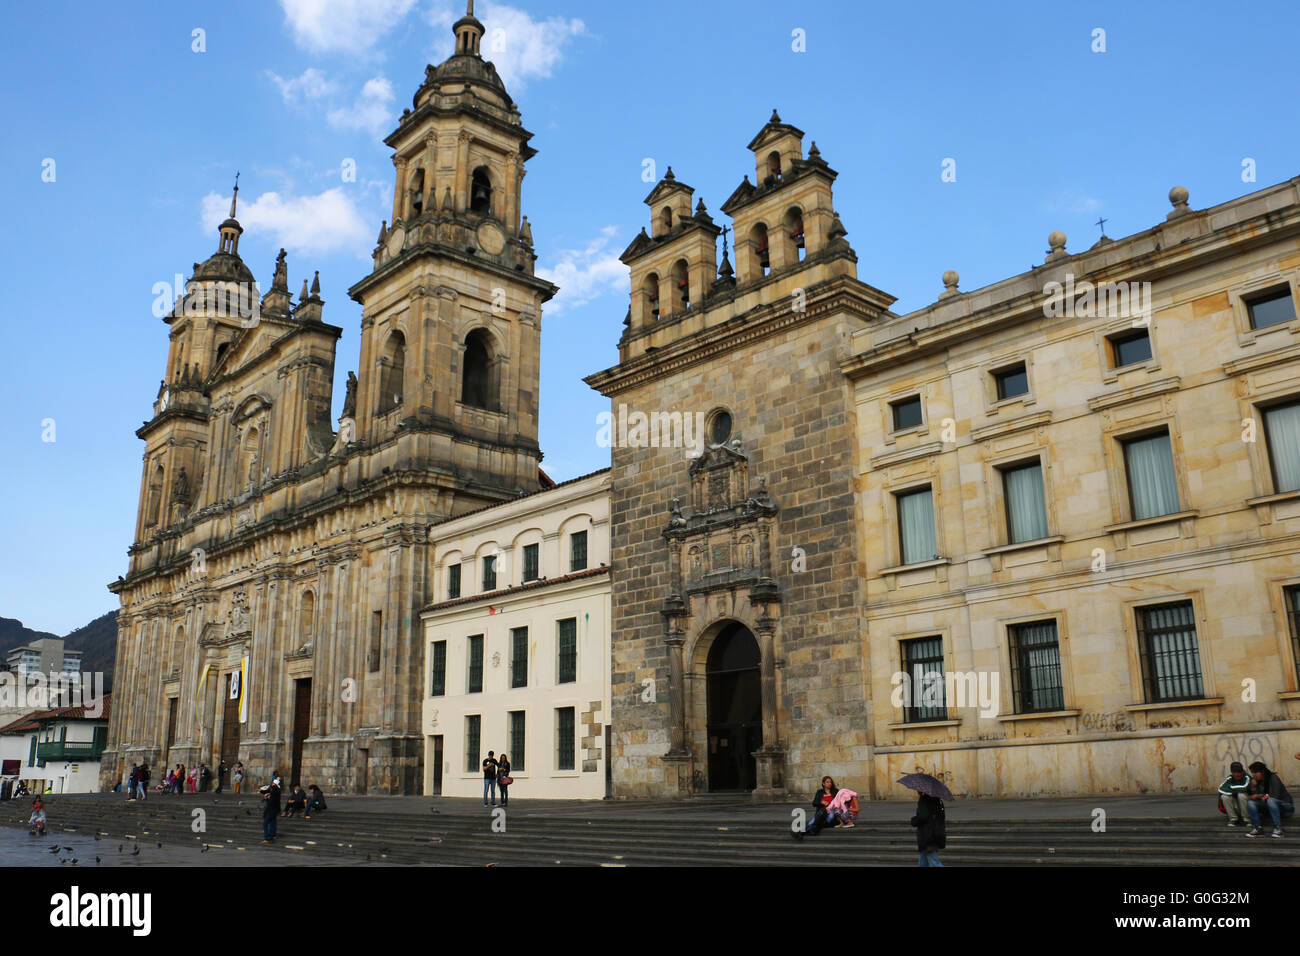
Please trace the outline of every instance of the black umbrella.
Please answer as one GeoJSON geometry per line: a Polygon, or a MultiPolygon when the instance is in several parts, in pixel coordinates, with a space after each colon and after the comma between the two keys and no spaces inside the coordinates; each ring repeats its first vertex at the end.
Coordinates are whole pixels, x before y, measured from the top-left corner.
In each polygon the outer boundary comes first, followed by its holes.
{"type": "Polygon", "coordinates": [[[947,801],[951,801],[955,799],[946,785],[932,775],[924,773],[913,773],[902,776],[897,782],[910,789],[947,801]]]}

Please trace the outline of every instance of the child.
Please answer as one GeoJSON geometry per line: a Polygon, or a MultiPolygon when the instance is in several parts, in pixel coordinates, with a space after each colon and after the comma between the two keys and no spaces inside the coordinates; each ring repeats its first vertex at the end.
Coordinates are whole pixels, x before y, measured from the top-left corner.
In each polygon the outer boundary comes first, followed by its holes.
{"type": "Polygon", "coordinates": [[[33,811],[29,820],[29,825],[33,827],[35,834],[41,837],[45,836],[46,824],[46,815],[41,800],[38,796],[33,803],[33,811]]]}

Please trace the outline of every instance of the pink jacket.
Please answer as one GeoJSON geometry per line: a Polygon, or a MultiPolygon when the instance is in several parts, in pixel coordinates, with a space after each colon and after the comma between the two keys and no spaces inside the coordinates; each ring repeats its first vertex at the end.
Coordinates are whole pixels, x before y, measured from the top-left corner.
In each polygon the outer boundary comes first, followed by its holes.
{"type": "Polygon", "coordinates": [[[846,788],[840,788],[827,808],[828,812],[849,813],[849,802],[858,795],[855,792],[846,788]]]}

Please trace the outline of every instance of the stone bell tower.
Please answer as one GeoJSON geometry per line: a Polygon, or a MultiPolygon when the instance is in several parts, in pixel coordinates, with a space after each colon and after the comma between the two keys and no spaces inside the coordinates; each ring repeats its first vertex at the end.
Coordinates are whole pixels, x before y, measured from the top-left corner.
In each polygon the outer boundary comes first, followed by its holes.
{"type": "Polygon", "coordinates": [[[358,437],[374,445],[397,444],[397,461],[435,461],[463,480],[462,491],[494,497],[538,488],[538,397],[541,308],[557,288],[535,275],[531,227],[521,212],[521,187],[526,161],[535,154],[517,108],[492,64],[479,55],[484,27],[470,11],[454,25],[456,52],[439,66],[428,66],[411,108],[403,111],[398,129],[387,138],[396,170],[392,220],[380,228],[372,273],[349,290],[364,309],[356,407],[358,437]]]}

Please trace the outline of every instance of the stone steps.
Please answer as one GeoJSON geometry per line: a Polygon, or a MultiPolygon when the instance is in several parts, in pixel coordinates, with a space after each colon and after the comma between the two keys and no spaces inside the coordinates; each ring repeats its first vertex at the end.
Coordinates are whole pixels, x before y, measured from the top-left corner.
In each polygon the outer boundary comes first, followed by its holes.
{"type": "MultiPolygon", "coordinates": [[[[637,865],[769,865],[814,866],[916,865],[915,836],[904,820],[859,822],[852,830],[833,830],[799,841],[791,839],[787,811],[715,802],[725,817],[687,811],[665,815],[655,807],[631,804],[554,808],[526,806],[508,810],[506,833],[491,833],[492,813],[480,807],[448,806],[435,815],[428,805],[372,803],[373,808],[328,810],[312,820],[280,819],[277,846],[262,849],[259,806],[200,797],[127,804],[121,799],[57,797],[47,800],[53,834],[74,826],[80,833],[105,831],[105,850],[133,838],[147,848],[150,840],[172,845],[255,846],[280,863],[308,863],[312,857],[448,865],[637,865]],[[206,834],[195,834],[190,827],[193,809],[206,812],[206,834]]],[[[942,858],[951,866],[1017,866],[1211,865],[1246,854],[1252,862],[1286,866],[1296,861],[1300,830],[1283,840],[1245,839],[1243,830],[1229,830],[1212,817],[1111,820],[1105,834],[1092,833],[1087,819],[963,820],[949,812],[950,839],[942,858]]],[[[0,825],[24,826],[29,810],[25,800],[0,805],[0,825]]]]}

